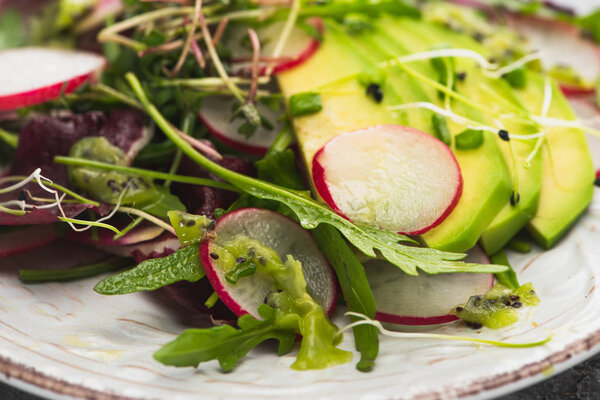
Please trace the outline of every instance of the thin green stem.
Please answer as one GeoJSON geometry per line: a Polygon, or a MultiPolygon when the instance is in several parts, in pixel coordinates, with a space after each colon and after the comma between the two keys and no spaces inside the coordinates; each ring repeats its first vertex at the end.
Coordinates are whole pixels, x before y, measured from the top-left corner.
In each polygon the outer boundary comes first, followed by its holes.
{"type": "MultiPolygon", "coordinates": [[[[236,192],[240,192],[240,190],[226,183],[216,181],[210,179],[179,175],[150,170],[140,168],[120,166],[112,164],[78,158],[62,156],[57,156],[53,159],[55,163],[66,165],[81,166],[128,173],[140,176],[163,180],[169,180],[175,182],[184,183],[202,186],[206,186],[236,192]]],[[[180,140],[187,144],[185,140],[180,140]]],[[[175,133],[178,137],[180,136],[175,133]]]]}
{"type": "Polygon", "coordinates": [[[63,281],[86,278],[109,272],[129,266],[133,264],[130,259],[112,256],[95,263],[72,268],[51,270],[33,270],[23,269],[19,270],[19,276],[22,281],[29,283],[38,282],[36,283],[56,281],[63,281]]]}
{"type": "Polygon", "coordinates": [[[14,133],[9,132],[1,128],[0,129],[0,139],[13,148],[17,148],[18,142],[18,135],[14,133]]]}
{"type": "Polygon", "coordinates": [[[111,225],[100,222],[84,220],[76,219],[72,218],[58,217],[59,220],[63,222],[71,223],[76,225],[93,226],[107,229],[112,231],[117,234],[121,233],[122,232],[115,227],[111,225]]]}
{"type": "Polygon", "coordinates": [[[133,229],[139,225],[139,224],[145,219],[141,217],[137,217],[137,218],[123,229],[121,231],[119,234],[114,235],[113,240],[115,241],[122,237],[128,233],[133,229]]]}
{"type": "Polygon", "coordinates": [[[209,309],[213,307],[219,299],[218,293],[215,291],[214,291],[205,302],[204,305],[209,309]]]}
{"type": "Polygon", "coordinates": [[[17,210],[2,206],[1,204],[0,206],[0,212],[15,216],[22,216],[26,214],[26,211],[22,210],[17,210]]]}
{"type": "Polygon", "coordinates": [[[125,104],[142,111],[145,111],[143,106],[137,101],[133,98],[122,93],[106,85],[102,84],[91,85],[91,90],[101,93],[120,101],[125,104]]]}
{"type": "Polygon", "coordinates": [[[176,236],[176,233],[173,227],[164,221],[150,214],[138,209],[130,207],[121,206],[118,208],[118,212],[136,215],[145,219],[166,230],[176,236]]]}

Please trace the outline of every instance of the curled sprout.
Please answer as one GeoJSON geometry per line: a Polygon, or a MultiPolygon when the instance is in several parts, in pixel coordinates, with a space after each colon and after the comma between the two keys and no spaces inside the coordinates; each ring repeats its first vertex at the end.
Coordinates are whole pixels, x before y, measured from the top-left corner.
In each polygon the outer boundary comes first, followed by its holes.
{"type": "Polygon", "coordinates": [[[428,339],[449,340],[462,341],[508,348],[528,348],[543,345],[551,340],[551,335],[545,339],[534,342],[522,343],[509,343],[498,341],[464,336],[441,334],[413,332],[405,332],[391,331],[384,328],[381,322],[374,320],[363,314],[349,311],[343,315],[359,318],[360,319],[347,325],[340,329],[337,334],[339,335],[343,332],[359,325],[371,325],[378,329],[381,334],[387,336],[408,339],[428,339]]]}

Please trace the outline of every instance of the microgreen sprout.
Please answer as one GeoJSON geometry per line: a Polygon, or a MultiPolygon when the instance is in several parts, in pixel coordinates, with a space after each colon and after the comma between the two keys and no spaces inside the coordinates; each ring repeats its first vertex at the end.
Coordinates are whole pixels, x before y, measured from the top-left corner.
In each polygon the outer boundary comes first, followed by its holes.
{"type": "Polygon", "coordinates": [[[454,335],[427,333],[390,331],[383,327],[382,323],[372,319],[360,313],[352,312],[346,312],[345,315],[355,317],[360,319],[345,326],[338,331],[338,335],[347,330],[360,325],[370,325],[376,327],[380,333],[386,336],[408,339],[429,339],[448,340],[463,341],[500,347],[509,348],[528,348],[543,345],[551,340],[551,335],[545,339],[534,342],[522,343],[509,343],[498,341],[471,337],[454,335]]]}

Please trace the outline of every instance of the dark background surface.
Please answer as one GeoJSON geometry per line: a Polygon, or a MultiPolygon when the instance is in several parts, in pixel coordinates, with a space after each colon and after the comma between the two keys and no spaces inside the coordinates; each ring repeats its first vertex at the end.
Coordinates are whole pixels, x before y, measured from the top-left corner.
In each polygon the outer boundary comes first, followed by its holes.
{"type": "MultiPolygon", "coordinates": [[[[498,398],[497,400],[591,400],[600,399],[600,354],[593,358],[560,374],[538,384],[515,393],[498,398]]],[[[6,385],[0,384],[0,400],[41,400],[41,398],[21,391],[6,385]]]]}

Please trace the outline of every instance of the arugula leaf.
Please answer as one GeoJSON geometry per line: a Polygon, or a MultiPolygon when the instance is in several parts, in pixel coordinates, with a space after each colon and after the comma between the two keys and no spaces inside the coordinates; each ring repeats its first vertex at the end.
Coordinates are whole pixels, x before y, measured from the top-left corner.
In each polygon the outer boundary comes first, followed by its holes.
{"type": "Polygon", "coordinates": [[[151,291],[176,282],[184,280],[191,282],[195,282],[204,277],[205,273],[200,262],[199,255],[199,244],[194,244],[178,250],[172,254],[162,258],[145,260],[134,268],[118,274],[109,277],[99,282],[94,288],[95,292],[106,295],[125,294],[141,291],[151,291]]]}
{"type": "Polygon", "coordinates": [[[166,365],[181,367],[193,366],[197,367],[199,363],[216,359],[223,370],[229,371],[253,348],[268,339],[279,339],[279,354],[283,355],[290,351],[294,343],[296,335],[294,331],[289,329],[290,317],[279,313],[273,308],[263,303],[258,309],[260,315],[264,320],[260,321],[247,314],[241,316],[238,320],[239,330],[228,325],[224,325],[207,329],[188,329],[171,342],[166,344],[153,355],[156,360],[166,365]]]}
{"type": "Polygon", "coordinates": [[[578,26],[588,34],[592,39],[598,43],[600,43],[600,10],[597,10],[583,17],[579,17],[575,22],[578,26]]]}
{"type": "Polygon", "coordinates": [[[6,49],[20,46],[25,43],[25,32],[21,16],[16,10],[8,9],[10,10],[4,10],[0,15],[0,49],[6,49]]]}
{"type": "Polygon", "coordinates": [[[149,100],[136,76],[132,73],[127,73],[126,78],[138,98],[150,116],[168,137],[190,158],[205,169],[243,191],[259,199],[273,200],[284,204],[296,214],[301,225],[307,229],[314,229],[320,224],[326,224],[336,227],[358,250],[371,257],[376,257],[377,250],[389,261],[410,275],[418,275],[417,267],[429,274],[457,272],[495,273],[507,270],[505,266],[475,264],[467,264],[461,261],[466,255],[462,253],[452,253],[431,249],[404,245],[399,242],[415,242],[405,236],[396,233],[383,231],[373,227],[353,224],[324,205],[295,191],[257,179],[240,174],[225,168],[213,162],[198,152],[175,132],[171,125],[154,105],[149,100]]]}

